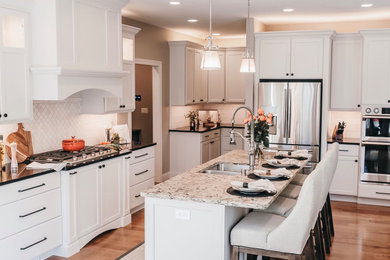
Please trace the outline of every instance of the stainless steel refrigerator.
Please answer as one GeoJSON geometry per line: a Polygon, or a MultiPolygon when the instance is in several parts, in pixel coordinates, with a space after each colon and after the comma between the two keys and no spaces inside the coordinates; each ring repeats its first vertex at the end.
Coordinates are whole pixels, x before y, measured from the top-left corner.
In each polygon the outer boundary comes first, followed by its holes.
{"type": "Polygon", "coordinates": [[[321,115],[321,81],[294,81],[284,82],[260,81],[258,92],[258,106],[264,109],[266,113],[270,112],[274,114],[273,126],[270,129],[270,146],[285,150],[296,149],[306,149],[313,152],[313,156],[312,161],[318,162],[320,157],[321,115]]]}

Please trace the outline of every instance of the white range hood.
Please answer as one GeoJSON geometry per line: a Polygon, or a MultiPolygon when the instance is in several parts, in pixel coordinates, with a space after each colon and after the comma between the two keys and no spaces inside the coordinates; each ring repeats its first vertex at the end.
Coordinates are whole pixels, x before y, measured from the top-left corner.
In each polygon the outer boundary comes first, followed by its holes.
{"type": "Polygon", "coordinates": [[[35,2],[32,15],[32,62],[31,70],[33,86],[33,100],[62,100],[81,91],[86,91],[105,93],[109,96],[120,96],[122,92],[122,78],[129,73],[122,70],[122,31],[121,10],[130,0],[40,0],[35,2]]]}

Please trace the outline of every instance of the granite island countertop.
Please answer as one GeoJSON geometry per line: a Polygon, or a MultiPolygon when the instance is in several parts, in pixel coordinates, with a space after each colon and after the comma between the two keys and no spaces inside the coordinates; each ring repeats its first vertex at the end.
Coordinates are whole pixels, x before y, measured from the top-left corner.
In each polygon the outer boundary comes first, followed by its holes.
{"type": "MultiPolygon", "coordinates": [[[[227,175],[199,173],[207,167],[219,162],[248,163],[248,153],[243,150],[235,150],[230,152],[176,176],[141,193],[142,197],[150,197],[175,200],[187,201],[191,201],[237,207],[256,209],[267,209],[272,203],[293,179],[272,181],[277,190],[277,194],[263,197],[247,197],[231,195],[225,191],[231,186],[229,182],[236,180],[248,182],[255,181],[246,177],[241,177],[240,174],[233,176],[227,175]]],[[[307,160],[299,162],[301,168],[291,171],[294,175],[301,171],[302,168],[310,158],[307,160]]]]}

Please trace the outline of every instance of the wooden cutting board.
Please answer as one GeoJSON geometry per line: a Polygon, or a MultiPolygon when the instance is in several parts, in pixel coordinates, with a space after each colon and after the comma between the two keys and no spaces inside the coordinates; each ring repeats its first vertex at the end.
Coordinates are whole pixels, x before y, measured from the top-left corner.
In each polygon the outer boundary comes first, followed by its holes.
{"type": "Polygon", "coordinates": [[[13,142],[17,143],[17,159],[18,163],[24,162],[25,160],[33,154],[33,148],[32,143],[31,132],[29,131],[25,131],[22,123],[18,123],[18,129],[17,131],[12,133],[7,137],[6,142],[7,140],[6,150],[8,157],[11,158],[11,150],[9,145],[13,142]]]}

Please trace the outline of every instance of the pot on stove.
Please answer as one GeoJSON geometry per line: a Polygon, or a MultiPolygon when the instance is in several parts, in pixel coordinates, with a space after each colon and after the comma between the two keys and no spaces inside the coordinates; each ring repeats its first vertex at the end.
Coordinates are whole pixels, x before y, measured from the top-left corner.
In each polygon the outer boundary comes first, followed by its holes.
{"type": "Polygon", "coordinates": [[[85,145],[85,141],[81,139],[76,139],[75,136],[72,136],[71,139],[66,139],[62,141],[62,146],[64,151],[79,151],[83,149],[84,149],[85,145]]]}

